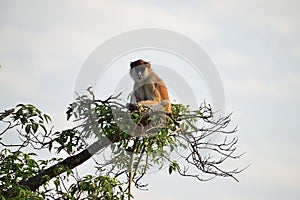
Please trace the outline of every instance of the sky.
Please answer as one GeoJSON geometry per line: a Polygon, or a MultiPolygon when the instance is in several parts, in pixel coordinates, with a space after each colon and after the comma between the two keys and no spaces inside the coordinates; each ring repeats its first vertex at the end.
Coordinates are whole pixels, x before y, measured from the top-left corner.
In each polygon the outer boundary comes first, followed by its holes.
{"type": "MultiPolygon", "coordinates": [[[[299,125],[300,97],[300,16],[299,11],[300,5],[298,1],[269,0],[235,1],[173,1],[120,1],[114,0],[108,1],[33,1],[8,1],[0,0],[0,74],[0,111],[22,103],[31,103],[50,115],[56,128],[64,128],[66,124],[65,112],[68,104],[72,101],[77,78],[86,60],[98,46],[118,34],[142,28],[155,28],[171,30],[186,36],[200,45],[213,62],[223,83],[226,100],[226,112],[233,112],[232,124],[237,125],[239,138],[238,151],[246,153],[243,157],[229,164],[233,167],[251,165],[248,169],[237,176],[239,183],[231,179],[217,178],[208,182],[199,182],[193,179],[181,177],[175,174],[170,176],[165,172],[152,173],[144,179],[149,184],[148,191],[133,191],[136,199],[180,200],[185,199],[204,199],[229,200],[271,199],[275,200],[300,198],[300,145],[299,125]]],[[[155,56],[150,54],[151,61],[158,64],[163,61],[178,64],[174,57],[155,56]]],[[[98,88],[104,88],[111,92],[115,89],[112,85],[99,83],[98,88]]],[[[145,52],[138,52],[133,56],[147,56],[145,52]]],[[[124,67],[128,67],[127,59],[132,59],[129,53],[124,67]]],[[[121,58],[117,63],[122,68],[121,58]]],[[[176,87],[172,93],[176,96],[176,87]]],[[[110,78],[110,73],[105,74],[110,78]]]]}

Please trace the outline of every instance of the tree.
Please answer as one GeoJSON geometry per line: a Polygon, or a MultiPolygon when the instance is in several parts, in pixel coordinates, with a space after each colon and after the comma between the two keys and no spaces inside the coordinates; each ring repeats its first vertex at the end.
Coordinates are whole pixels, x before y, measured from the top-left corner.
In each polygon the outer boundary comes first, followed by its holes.
{"type": "Polygon", "coordinates": [[[176,172],[183,176],[193,177],[200,181],[205,181],[217,177],[230,177],[237,181],[235,175],[239,173],[244,169],[224,170],[222,164],[228,159],[238,159],[242,154],[235,155],[237,141],[236,128],[227,131],[230,120],[230,115],[223,117],[216,118],[210,106],[204,103],[197,111],[190,110],[188,106],[177,104],[172,105],[172,115],[160,110],[153,110],[149,108],[138,108],[134,113],[129,113],[127,107],[118,102],[118,97],[110,97],[105,100],[97,100],[89,89],[89,94],[78,96],[76,100],[70,104],[66,112],[67,120],[75,122],[75,126],[59,131],[54,131],[54,127],[49,125],[51,118],[32,105],[19,104],[15,107],[4,111],[0,113],[0,121],[5,125],[0,134],[0,144],[2,148],[0,155],[0,198],[5,199],[127,199],[132,198],[131,189],[133,184],[138,188],[142,189],[146,187],[142,182],[142,178],[153,165],[162,171],[166,166],[170,174],[176,172]],[[95,161],[95,172],[80,178],[75,169],[94,155],[102,156],[102,163],[95,161]],[[22,142],[12,144],[4,141],[3,137],[13,130],[17,132],[22,142]],[[53,154],[53,158],[39,160],[35,153],[40,150],[46,150],[53,154]],[[62,152],[66,152],[68,156],[64,158],[57,158],[62,152]],[[105,156],[104,150],[110,151],[109,156],[105,156]],[[174,155],[181,158],[179,163],[174,155]],[[217,135],[218,139],[213,139],[217,135]]]}

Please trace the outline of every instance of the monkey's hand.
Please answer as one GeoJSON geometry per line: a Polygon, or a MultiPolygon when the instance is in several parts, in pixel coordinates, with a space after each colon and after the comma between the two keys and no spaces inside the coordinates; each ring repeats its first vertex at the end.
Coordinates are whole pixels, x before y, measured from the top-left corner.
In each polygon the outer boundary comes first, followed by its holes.
{"type": "Polygon", "coordinates": [[[127,109],[132,112],[133,111],[139,110],[139,105],[136,103],[127,103],[126,106],[127,109]]]}
{"type": "Polygon", "coordinates": [[[165,100],[161,101],[161,102],[151,106],[152,109],[157,110],[163,110],[171,103],[167,100],[165,100]]]}
{"type": "Polygon", "coordinates": [[[170,104],[171,103],[167,100],[164,100],[160,102],[149,100],[145,100],[147,101],[142,101],[138,102],[138,106],[143,108],[147,108],[152,110],[153,111],[160,111],[164,110],[166,111],[169,109],[167,109],[170,104]]]}

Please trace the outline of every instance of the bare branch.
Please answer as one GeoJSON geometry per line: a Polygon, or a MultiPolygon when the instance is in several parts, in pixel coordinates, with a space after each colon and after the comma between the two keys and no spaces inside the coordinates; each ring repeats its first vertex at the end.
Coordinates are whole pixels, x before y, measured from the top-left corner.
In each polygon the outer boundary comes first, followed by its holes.
{"type": "Polygon", "coordinates": [[[4,112],[0,113],[0,121],[1,121],[8,116],[14,112],[14,108],[6,110],[4,112]]]}

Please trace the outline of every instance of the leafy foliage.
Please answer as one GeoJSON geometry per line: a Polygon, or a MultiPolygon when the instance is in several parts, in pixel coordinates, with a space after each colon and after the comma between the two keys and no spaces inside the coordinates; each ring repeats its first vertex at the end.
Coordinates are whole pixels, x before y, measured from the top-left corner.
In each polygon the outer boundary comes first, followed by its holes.
{"type": "Polygon", "coordinates": [[[203,104],[197,111],[192,111],[189,107],[178,104],[172,105],[172,115],[159,110],[153,110],[146,108],[129,113],[127,107],[121,104],[116,97],[111,97],[105,100],[97,100],[91,92],[92,99],[86,95],[79,96],[74,102],[70,104],[66,112],[67,120],[75,122],[75,126],[59,131],[53,131],[53,127],[48,128],[51,118],[31,104],[20,104],[13,108],[0,113],[0,121],[6,126],[0,134],[1,137],[10,130],[16,130],[22,142],[13,144],[5,143],[0,136],[0,144],[3,148],[0,154],[0,198],[5,199],[106,199],[122,200],[131,196],[127,184],[133,182],[137,188],[143,188],[142,178],[153,167],[160,169],[167,166],[169,174],[176,172],[183,176],[193,177],[199,180],[208,180],[201,177],[201,174],[212,176],[207,179],[217,176],[230,177],[236,179],[234,175],[242,171],[237,169],[227,171],[218,167],[229,158],[236,159],[241,155],[234,155],[236,148],[237,138],[233,135],[232,140],[228,137],[235,133],[236,129],[227,131],[226,127],[230,121],[230,116],[215,118],[209,105],[203,104]],[[103,156],[102,163],[96,162],[95,167],[97,172],[80,177],[74,169],[97,153],[109,150],[111,156],[105,157],[105,153],[96,155],[103,156]],[[38,160],[35,151],[42,150],[53,153],[52,149],[56,150],[53,158],[38,160]],[[216,143],[211,139],[213,135],[224,136],[221,142],[216,143]],[[195,174],[188,173],[190,167],[196,168],[199,173],[195,174]],[[175,154],[181,158],[180,162],[171,157],[175,154]],[[68,156],[64,159],[59,158],[56,154],[65,156],[66,152],[68,156]],[[205,151],[210,154],[201,154],[205,151]]]}
{"type": "MultiPolygon", "coordinates": [[[[32,153],[26,154],[20,151],[11,152],[9,149],[3,149],[0,153],[0,160],[1,158],[0,167],[0,191],[9,193],[13,194],[13,198],[9,196],[9,199],[37,199],[41,198],[37,193],[31,192],[27,187],[17,184],[22,180],[32,177],[40,171],[40,167],[39,163],[32,158],[36,154],[32,153]]],[[[2,194],[0,197],[3,199],[4,197],[2,194]]]]}

